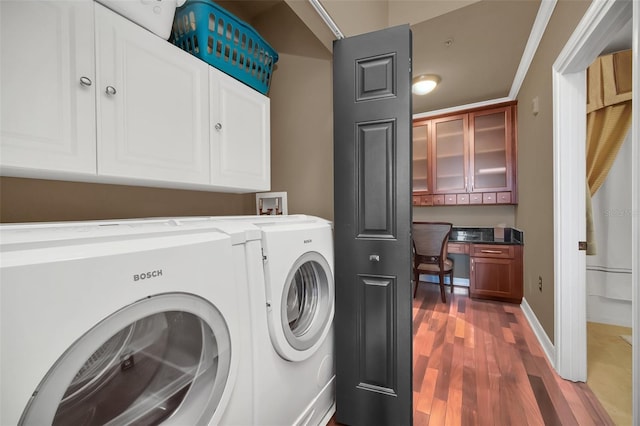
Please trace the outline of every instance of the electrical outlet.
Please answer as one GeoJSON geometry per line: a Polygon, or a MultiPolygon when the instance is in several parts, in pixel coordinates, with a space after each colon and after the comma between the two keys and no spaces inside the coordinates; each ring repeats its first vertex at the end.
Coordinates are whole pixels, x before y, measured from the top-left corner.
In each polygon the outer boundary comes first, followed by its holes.
{"type": "Polygon", "coordinates": [[[543,283],[542,278],[540,275],[538,278],[538,288],[541,293],[542,291],[542,287],[543,283]]]}

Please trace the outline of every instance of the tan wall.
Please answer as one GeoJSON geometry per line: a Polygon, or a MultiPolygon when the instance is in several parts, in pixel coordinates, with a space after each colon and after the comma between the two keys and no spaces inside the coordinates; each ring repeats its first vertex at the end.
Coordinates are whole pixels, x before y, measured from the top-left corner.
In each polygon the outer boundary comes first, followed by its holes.
{"type": "Polygon", "coordinates": [[[29,179],[2,177],[0,181],[0,222],[25,222],[110,219],[164,216],[255,214],[255,196],[251,194],[242,195],[154,188],[29,179]]]}
{"type": "Polygon", "coordinates": [[[337,1],[323,1],[322,4],[328,13],[345,36],[354,36],[381,29],[388,26],[388,5],[386,1],[356,0],[345,1],[341,0],[337,1]]]}
{"type": "Polygon", "coordinates": [[[557,4],[530,68],[519,93],[518,130],[519,204],[516,211],[516,226],[525,231],[524,272],[524,296],[550,339],[554,340],[554,275],[553,168],[553,153],[552,66],[561,51],[590,4],[587,0],[561,0],[557,4]],[[531,112],[531,102],[536,96],[539,100],[539,114],[534,116],[531,112]],[[542,291],[538,291],[538,280],[541,276],[543,281],[542,291]]]}
{"type": "Polygon", "coordinates": [[[278,69],[274,72],[271,89],[272,149],[272,191],[286,191],[288,199],[288,210],[290,214],[299,213],[316,215],[333,221],[333,146],[332,61],[286,54],[281,54],[278,64],[278,69]]]}
{"type": "Polygon", "coordinates": [[[441,221],[453,223],[454,226],[493,226],[503,224],[512,228],[515,224],[515,206],[439,206],[435,207],[413,207],[413,221],[441,221]]]}

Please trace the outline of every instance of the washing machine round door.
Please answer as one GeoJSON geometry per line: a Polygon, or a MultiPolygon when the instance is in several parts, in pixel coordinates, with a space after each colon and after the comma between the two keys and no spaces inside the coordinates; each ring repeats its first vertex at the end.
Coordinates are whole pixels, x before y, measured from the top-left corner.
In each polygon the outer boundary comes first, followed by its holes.
{"type": "Polygon", "coordinates": [[[52,367],[40,384],[22,416],[20,423],[28,425],[72,425],[107,424],[111,425],[136,424],[153,425],[162,423],[179,425],[207,423],[217,410],[224,410],[220,403],[230,370],[231,362],[230,334],[222,315],[211,303],[197,296],[181,293],[172,293],[154,296],[134,303],[111,315],[90,330],[73,344],[52,367]]]}
{"type": "Polygon", "coordinates": [[[282,332],[286,340],[286,344],[276,343],[276,348],[282,357],[292,361],[299,361],[310,357],[323,342],[327,335],[332,323],[334,312],[334,290],[333,275],[326,259],[320,254],[316,252],[307,252],[297,259],[290,271],[286,280],[283,290],[280,313],[280,324],[282,332]]]}

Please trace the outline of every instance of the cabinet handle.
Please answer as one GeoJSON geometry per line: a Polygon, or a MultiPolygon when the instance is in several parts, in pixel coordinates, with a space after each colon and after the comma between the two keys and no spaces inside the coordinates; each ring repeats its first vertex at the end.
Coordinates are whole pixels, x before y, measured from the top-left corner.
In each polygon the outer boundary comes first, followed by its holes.
{"type": "Polygon", "coordinates": [[[105,90],[105,93],[108,95],[112,96],[116,94],[117,93],[116,89],[112,86],[107,86],[105,90]]]}
{"type": "Polygon", "coordinates": [[[474,179],[474,175],[472,175],[471,178],[471,192],[473,192],[474,188],[474,183],[475,185],[474,179]]]}
{"type": "Polygon", "coordinates": [[[80,79],[80,83],[83,87],[84,86],[88,87],[92,85],[92,80],[85,76],[82,76],[80,79]]]}
{"type": "Polygon", "coordinates": [[[468,178],[466,175],[464,178],[464,187],[465,191],[469,192],[471,191],[468,191],[468,178]]]}
{"type": "Polygon", "coordinates": [[[501,254],[503,252],[499,250],[483,250],[485,249],[481,250],[481,253],[497,254],[501,254]]]}
{"type": "Polygon", "coordinates": [[[369,260],[373,262],[379,262],[380,260],[380,256],[376,254],[373,254],[369,255],[369,260]]]}
{"type": "Polygon", "coordinates": [[[471,270],[473,273],[474,269],[474,259],[471,259],[471,270]]]}
{"type": "Polygon", "coordinates": [[[217,131],[219,131],[223,128],[222,127],[221,123],[216,123],[214,127],[217,131]]]}

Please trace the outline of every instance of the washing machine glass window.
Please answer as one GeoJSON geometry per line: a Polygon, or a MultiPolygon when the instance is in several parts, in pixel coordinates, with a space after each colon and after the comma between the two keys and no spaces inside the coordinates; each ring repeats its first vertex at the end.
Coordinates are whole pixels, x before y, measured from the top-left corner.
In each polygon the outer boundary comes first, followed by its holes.
{"type": "Polygon", "coordinates": [[[324,330],[329,324],[332,318],[333,292],[332,276],[327,262],[318,252],[306,252],[294,264],[287,278],[283,293],[281,318],[283,331],[288,342],[293,348],[303,351],[313,346],[323,334],[324,330]]]}
{"type": "Polygon", "coordinates": [[[231,364],[229,331],[220,312],[207,301],[196,296],[180,293],[157,295],[135,303],[109,316],[75,342],[55,364],[40,384],[21,419],[22,424],[80,425],[167,424],[199,424],[212,418],[223,394],[231,364]]]}

